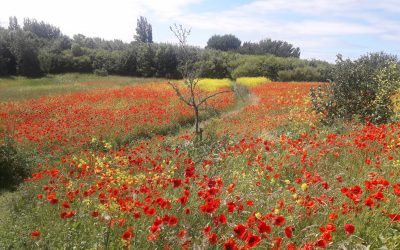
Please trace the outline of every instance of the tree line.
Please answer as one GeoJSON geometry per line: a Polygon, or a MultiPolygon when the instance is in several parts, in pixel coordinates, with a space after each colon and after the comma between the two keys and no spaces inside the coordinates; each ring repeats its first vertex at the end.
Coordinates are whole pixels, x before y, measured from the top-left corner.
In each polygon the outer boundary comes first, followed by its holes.
{"type": "MultiPolygon", "coordinates": [[[[11,76],[18,75],[30,77],[38,77],[48,74],[54,74],[71,72],[94,73],[101,75],[113,74],[146,77],[157,77],[178,79],[182,77],[179,70],[183,55],[179,45],[153,42],[151,26],[144,17],[138,18],[134,42],[128,43],[118,40],[105,40],[97,37],[91,38],[81,34],[75,35],[71,38],[63,34],[60,29],[50,24],[33,19],[25,18],[21,26],[16,17],[11,17],[8,28],[0,28],[0,76],[11,76]]],[[[263,40],[258,43],[245,43],[241,46],[241,42],[236,41],[236,49],[229,49],[213,46],[211,41],[215,40],[215,35],[210,38],[207,48],[202,48],[191,46],[190,51],[194,54],[200,69],[200,76],[214,78],[235,78],[243,76],[266,76],[273,80],[290,81],[325,81],[330,78],[331,64],[322,61],[298,59],[300,50],[282,41],[263,40]]],[[[233,35],[220,36],[226,38],[236,40],[233,35]]]]}
{"type": "Polygon", "coordinates": [[[241,40],[235,36],[231,34],[225,35],[214,35],[208,40],[206,49],[208,48],[225,51],[232,51],[243,54],[252,55],[274,55],[280,57],[289,57],[300,58],[300,47],[295,47],[289,43],[284,41],[268,39],[264,39],[258,42],[245,42],[242,44],[241,40]]]}

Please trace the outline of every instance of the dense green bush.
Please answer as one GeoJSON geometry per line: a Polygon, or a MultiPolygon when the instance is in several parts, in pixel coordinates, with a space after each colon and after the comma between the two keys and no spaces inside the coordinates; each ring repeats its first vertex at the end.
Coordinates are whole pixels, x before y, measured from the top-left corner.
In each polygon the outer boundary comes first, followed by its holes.
{"type": "Polygon", "coordinates": [[[208,50],[208,49],[204,51],[202,59],[200,63],[200,76],[203,78],[231,78],[232,67],[232,62],[237,56],[233,53],[228,53],[216,50],[208,50]]]}
{"type": "Polygon", "coordinates": [[[0,189],[7,189],[11,190],[16,188],[18,184],[22,182],[24,178],[28,177],[30,175],[31,169],[27,159],[26,155],[20,152],[14,145],[13,141],[11,139],[7,139],[2,143],[0,145],[0,189]]]}
{"type": "Polygon", "coordinates": [[[308,66],[304,67],[299,67],[294,69],[288,70],[282,70],[278,72],[278,79],[281,81],[314,81],[321,78],[321,76],[317,68],[309,67],[311,66],[308,66]]]}
{"type": "Polygon", "coordinates": [[[311,90],[311,97],[315,111],[324,115],[324,122],[331,122],[337,119],[351,120],[355,118],[361,121],[367,118],[375,123],[385,123],[391,120],[393,113],[392,97],[400,87],[400,68],[396,57],[383,53],[373,53],[361,57],[354,61],[348,59],[344,61],[339,54],[333,73],[333,81],[331,84],[322,86],[316,89],[311,90]]]}

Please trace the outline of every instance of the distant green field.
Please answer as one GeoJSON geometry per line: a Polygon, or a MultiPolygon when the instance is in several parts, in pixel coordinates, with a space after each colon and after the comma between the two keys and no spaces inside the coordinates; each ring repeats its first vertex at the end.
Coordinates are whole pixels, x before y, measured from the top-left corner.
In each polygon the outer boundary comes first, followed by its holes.
{"type": "Polygon", "coordinates": [[[83,91],[91,89],[102,88],[113,88],[147,82],[156,82],[165,81],[164,79],[156,78],[143,78],[119,76],[109,76],[103,77],[92,74],[88,74],[68,73],[69,74],[51,75],[41,78],[31,79],[22,77],[0,78],[0,102],[37,98],[43,96],[55,94],[67,94],[73,92],[83,91]]]}

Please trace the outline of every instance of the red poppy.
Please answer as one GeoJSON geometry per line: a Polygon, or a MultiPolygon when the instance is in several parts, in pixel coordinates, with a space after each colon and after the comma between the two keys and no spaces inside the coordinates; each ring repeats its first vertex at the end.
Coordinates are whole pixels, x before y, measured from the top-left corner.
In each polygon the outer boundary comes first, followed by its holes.
{"type": "Polygon", "coordinates": [[[264,222],[265,221],[260,221],[257,227],[260,234],[261,233],[270,233],[271,231],[271,227],[264,222]]]}
{"type": "Polygon", "coordinates": [[[348,235],[353,234],[355,230],[355,228],[353,224],[345,224],[344,227],[344,229],[348,235]]]}
{"type": "Polygon", "coordinates": [[[394,222],[399,222],[400,220],[400,214],[389,214],[390,219],[394,222]]]}
{"type": "Polygon", "coordinates": [[[99,212],[97,211],[92,211],[91,214],[92,217],[97,218],[99,216],[99,212]]]}
{"type": "Polygon", "coordinates": [[[168,221],[168,225],[173,226],[177,225],[178,223],[178,219],[174,216],[170,216],[168,221]]]}
{"type": "Polygon", "coordinates": [[[143,211],[147,214],[147,215],[151,217],[155,215],[155,209],[153,208],[148,208],[143,211]]]}
{"type": "Polygon", "coordinates": [[[285,221],[285,218],[282,216],[278,216],[274,218],[273,223],[274,225],[279,226],[283,225],[285,221]]]}
{"type": "Polygon", "coordinates": [[[237,224],[234,228],[235,229],[233,229],[236,234],[236,236],[240,239],[244,240],[247,233],[247,227],[241,224],[237,224]]]}
{"type": "Polygon", "coordinates": [[[330,223],[331,224],[327,224],[326,226],[326,230],[330,232],[332,232],[336,231],[336,229],[335,225],[330,223]]]}
{"type": "Polygon", "coordinates": [[[372,208],[374,207],[375,203],[371,198],[367,198],[364,202],[364,205],[369,207],[372,208]]]}
{"type": "Polygon", "coordinates": [[[261,237],[256,235],[254,235],[250,233],[246,240],[248,248],[252,248],[256,246],[260,243],[261,239],[261,237]]]}
{"type": "Polygon", "coordinates": [[[212,233],[208,238],[208,239],[211,245],[212,244],[216,244],[218,241],[217,235],[214,233],[212,233]]]}
{"type": "Polygon", "coordinates": [[[323,239],[318,240],[315,244],[315,246],[322,248],[326,248],[327,246],[327,241],[323,239]]]}
{"type": "Polygon", "coordinates": [[[186,230],[180,229],[178,235],[179,238],[184,238],[186,234],[186,230]]]}
{"type": "Polygon", "coordinates": [[[38,231],[35,231],[31,233],[31,236],[34,237],[38,237],[42,234],[38,231]]]}
{"type": "Polygon", "coordinates": [[[182,196],[178,198],[177,201],[179,203],[183,205],[185,205],[187,203],[188,199],[188,197],[186,196],[182,196]]]}
{"type": "Polygon", "coordinates": [[[289,226],[285,228],[284,231],[287,238],[292,238],[293,236],[293,227],[291,226],[289,226]]]}
{"type": "Polygon", "coordinates": [[[232,213],[236,207],[235,203],[231,202],[228,202],[227,205],[227,209],[229,213],[232,213]]]}
{"type": "Polygon", "coordinates": [[[239,249],[237,245],[235,240],[233,239],[231,239],[227,241],[224,244],[224,250],[237,250],[239,249]]]}
{"type": "Polygon", "coordinates": [[[181,186],[182,182],[181,179],[173,179],[172,181],[174,189],[175,188],[176,188],[180,186],[181,186]]]}
{"type": "Polygon", "coordinates": [[[66,208],[70,208],[70,205],[65,201],[62,202],[62,207],[66,208]]]}
{"type": "Polygon", "coordinates": [[[211,229],[211,226],[206,226],[208,227],[203,228],[203,230],[202,230],[204,234],[208,235],[211,229]]]}
{"type": "Polygon", "coordinates": [[[127,241],[128,241],[133,237],[133,233],[132,232],[133,228],[131,227],[130,227],[123,233],[122,238],[123,239],[127,241]]]}

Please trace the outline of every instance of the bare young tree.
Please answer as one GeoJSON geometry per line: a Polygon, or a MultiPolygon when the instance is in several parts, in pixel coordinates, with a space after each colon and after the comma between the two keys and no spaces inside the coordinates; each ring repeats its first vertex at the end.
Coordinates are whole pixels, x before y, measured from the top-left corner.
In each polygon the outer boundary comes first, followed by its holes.
{"type": "Polygon", "coordinates": [[[197,63],[197,55],[187,44],[187,39],[190,34],[191,30],[185,28],[181,25],[174,24],[170,29],[178,40],[179,46],[182,54],[180,71],[183,78],[183,85],[180,84],[174,81],[169,81],[168,83],[174,90],[181,101],[193,109],[195,120],[195,133],[201,140],[203,131],[200,127],[200,114],[201,108],[206,105],[207,101],[212,98],[224,93],[232,92],[232,90],[226,90],[210,93],[202,90],[199,86],[200,77],[199,79],[200,68],[197,63]]]}

